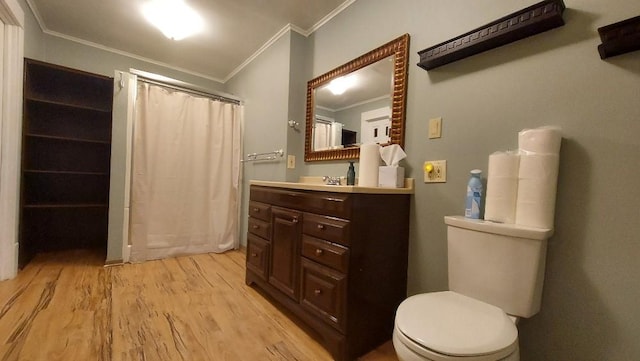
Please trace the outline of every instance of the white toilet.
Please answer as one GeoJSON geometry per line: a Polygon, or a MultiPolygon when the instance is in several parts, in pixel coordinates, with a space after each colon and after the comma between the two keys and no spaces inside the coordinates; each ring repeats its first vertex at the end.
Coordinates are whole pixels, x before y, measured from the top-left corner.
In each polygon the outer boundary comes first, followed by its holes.
{"type": "Polygon", "coordinates": [[[397,310],[393,335],[393,344],[400,361],[449,360],[481,361],[519,360],[518,334],[516,324],[519,316],[527,318],[536,314],[540,308],[545,265],[547,241],[554,231],[509,224],[503,224],[480,220],[472,220],[459,216],[446,216],[445,220],[448,232],[448,255],[449,291],[428,293],[411,296],[401,303],[397,310]]]}

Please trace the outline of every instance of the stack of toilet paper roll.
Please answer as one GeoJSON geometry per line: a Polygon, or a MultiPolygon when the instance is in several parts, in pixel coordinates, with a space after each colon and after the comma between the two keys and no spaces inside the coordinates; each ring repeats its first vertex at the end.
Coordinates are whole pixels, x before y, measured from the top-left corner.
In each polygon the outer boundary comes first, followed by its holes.
{"type": "Polygon", "coordinates": [[[485,210],[485,219],[498,222],[516,224],[540,228],[552,229],[554,216],[559,162],[559,153],[561,142],[561,135],[559,127],[543,127],[534,129],[526,129],[520,132],[518,138],[519,152],[497,152],[489,156],[489,162],[485,210]]]}
{"type": "Polygon", "coordinates": [[[495,152],[489,156],[487,186],[485,205],[485,219],[503,223],[514,224],[516,217],[516,206],[518,190],[518,183],[520,156],[517,151],[510,151],[506,152],[495,152]]]}
{"type": "Polygon", "coordinates": [[[518,191],[516,209],[516,224],[542,228],[552,229],[555,211],[555,205],[559,164],[559,154],[561,143],[561,135],[559,127],[542,127],[534,129],[529,129],[519,132],[518,142],[520,154],[520,162],[518,180],[518,191]]]}

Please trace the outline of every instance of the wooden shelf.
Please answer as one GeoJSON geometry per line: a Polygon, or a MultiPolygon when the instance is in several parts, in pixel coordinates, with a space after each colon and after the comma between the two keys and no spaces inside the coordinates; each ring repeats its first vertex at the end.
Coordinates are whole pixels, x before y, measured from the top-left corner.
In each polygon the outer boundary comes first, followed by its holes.
{"type": "Polygon", "coordinates": [[[27,173],[44,174],[77,175],[101,176],[109,176],[109,172],[94,172],[72,171],[65,171],[47,170],[25,169],[24,172],[27,173]]]}
{"type": "Polygon", "coordinates": [[[546,0],[511,14],[459,36],[418,52],[420,59],[419,66],[427,71],[449,63],[510,43],[551,29],[564,25],[562,16],[565,6],[562,0],[546,0]]]}
{"type": "Polygon", "coordinates": [[[632,18],[615,23],[604,27],[598,28],[598,32],[602,42],[598,47],[598,51],[602,60],[604,59],[634,51],[640,50],[640,15],[632,18]]]}
{"type": "Polygon", "coordinates": [[[65,67],[28,59],[29,64],[25,69],[25,79],[26,85],[24,93],[26,99],[36,99],[45,100],[50,102],[91,109],[101,109],[111,113],[112,103],[113,79],[103,76],[65,67]]]}
{"type": "Polygon", "coordinates": [[[25,97],[26,102],[27,101],[42,103],[63,107],[73,108],[78,109],[103,113],[111,113],[111,109],[99,108],[92,106],[61,101],[35,97],[33,96],[29,96],[25,97]]]}
{"type": "Polygon", "coordinates": [[[27,137],[38,138],[49,139],[51,140],[68,141],[86,143],[100,144],[105,145],[110,145],[110,141],[93,140],[87,139],[83,139],[72,137],[54,136],[50,135],[36,134],[26,134],[27,137]]]}
{"type": "Polygon", "coordinates": [[[24,208],[99,208],[108,207],[108,204],[25,204],[24,208]]]}

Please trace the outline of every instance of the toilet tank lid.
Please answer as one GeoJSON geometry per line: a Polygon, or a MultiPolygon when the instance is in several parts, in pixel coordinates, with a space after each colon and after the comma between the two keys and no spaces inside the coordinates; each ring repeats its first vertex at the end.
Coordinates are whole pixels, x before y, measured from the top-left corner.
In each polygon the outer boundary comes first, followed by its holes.
{"type": "Polygon", "coordinates": [[[530,239],[539,240],[545,240],[549,238],[553,235],[553,229],[538,228],[512,224],[499,223],[490,221],[474,219],[470,219],[463,216],[445,216],[444,220],[447,225],[465,229],[506,236],[530,239]]]}
{"type": "Polygon", "coordinates": [[[494,354],[507,349],[513,349],[517,342],[518,331],[515,325],[505,312],[497,307],[451,291],[444,291],[414,295],[402,302],[397,311],[396,318],[396,326],[403,334],[424,347],[439,353],[455,356],[476,356],[494,354]]]}

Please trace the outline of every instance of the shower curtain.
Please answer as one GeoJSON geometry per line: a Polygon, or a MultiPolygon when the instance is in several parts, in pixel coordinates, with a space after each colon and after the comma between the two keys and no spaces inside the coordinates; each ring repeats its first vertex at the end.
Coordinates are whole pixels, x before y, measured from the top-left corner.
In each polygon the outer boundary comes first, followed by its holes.
{"type": "Polygon", "coordinates": [[[131,239],[131,261],[142,261],[180,255],[211,252],[223,252],[239,245],[238,226],[239,189],[241,146],[241,124],[244,107],[184,93],[139,81],[135,115],[131,197],[130,235],[131,239]]]}
{"type": "Polygon", "coordinates": [[[313,150],[318,151],[322,150],[329,149],[330,146],[331,132],[330,124],[326,123],[322,123],[316,122],[314,126],[314,143],[313,141],[314,146],[313,150]]]}
{"type": "Polygon", "coordinates": [[[342,144],[342,134],[343,124],[339,123],[333,121],[329,123],[323,122],[316,120],[314,127],[314,135],[313,133],[314,141],[314,146],[313,150],[318,151],[328,149],[332,149],[339,148],[342,144]]]}

